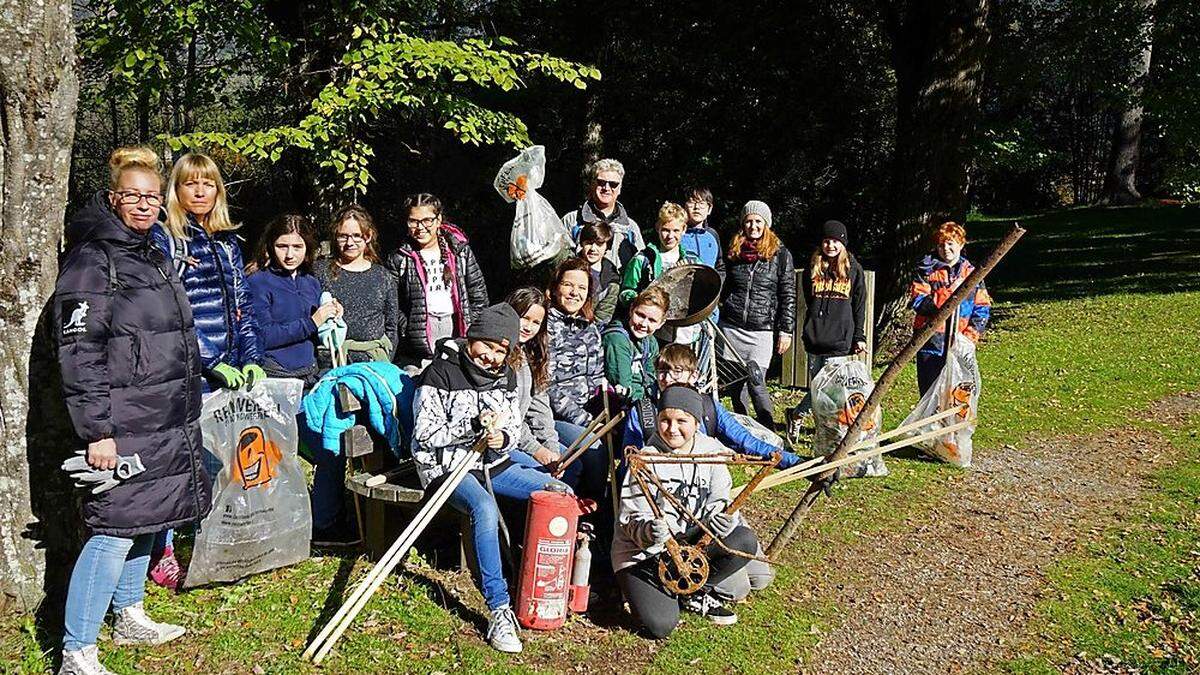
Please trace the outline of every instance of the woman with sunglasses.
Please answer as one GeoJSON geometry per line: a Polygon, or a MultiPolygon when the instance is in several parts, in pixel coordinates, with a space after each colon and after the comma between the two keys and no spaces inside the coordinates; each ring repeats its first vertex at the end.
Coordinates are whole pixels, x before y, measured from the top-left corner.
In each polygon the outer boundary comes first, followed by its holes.
{"type": "MultiPolygon", "coordinates": [[[[346,337],[344,345],[348,363],[372,361],[391,361],[395,353],[399,322],[394,279],[380,262],[377,250],[377,230],[369,213],[360,206],[352,204],[344,207],[335,214],[330,231],[332,258],[325,264],[319,265],[316,274],[323,290],[330,293],[343,308],[342,317],[346,324],[346,337]]],[[[331,365],[328,348],[321,347],[318,358],[324,368],[331,365]]]]}
{"type": "Polygon", "coordinates": [[[438,341],[449,337],[461,338],[466,336],[467,329],[489,303],[485,279],[464,233],[457,227],[444,221],[442,204],[435,195],[421,193],[409,197],[405,203],[407,227],[405,242],[389,257],[388,264],[396,275],[401,319],[396,362],[413,375],[430,363],[438,341]]]}

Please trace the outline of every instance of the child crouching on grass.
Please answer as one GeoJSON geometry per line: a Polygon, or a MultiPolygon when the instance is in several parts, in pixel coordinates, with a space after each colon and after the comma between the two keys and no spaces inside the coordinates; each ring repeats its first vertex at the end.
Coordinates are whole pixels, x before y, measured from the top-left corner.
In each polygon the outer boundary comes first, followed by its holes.
{"type": "Polygon", "coordinates": [[[509,455],[520,439],[522,423],[513,364],[517,359],[520,318],[509,304],[489,306],[468,329],[465,342],[445,341],[424,373],[414,401],[413,454],[422,484],[427,487],[443,478],[468,455],[479,433],[478,420],[484,412],[498,414],[502,425],[487,434],[487,450],[475,458],[471,472],[450,495],[449,505],[470,517],[481,590],[491,614],[486,639],[498,651],[517,653],[523,649],[503,570],[499,537],[499,509],[485,485],[489,473],[495,495],[525,502],[534,491],[549,489],[571,492],[567,485],[537,470],[513,462],[509,455]]]}
{"type": "MultiPolygon", "coordinates": [[[[683,536],[695,526],[685,515],[677,511],[650,481],[650,496],[662,515],[657,517],[631,471],[626,471],[622,486],[620,507],[611,555],[619,586],[633,613],[646,632],[656,639],[666,638],[677,626],[681,608],[705,616],[718,625],[733,625],[738,617],[717,598],[712,589],[746,566],[749,559],[731,554],[714,544],[704,550],[711,566],[707,583],[699,592],[686,596],[676,596],[664,588],[658,577],[658,562],[670,538],[683,536]]],[[[759,548],[753,531],[741,524],[736,514],[723,513],[730,502],[731,476],[725,464],[678,464],[657,463],[648,465],[667,491],[689,511],[697,516],[731,549],[752,554],[759,548]]],[[[661,393],[656,432],[649,447],[658,452],[686,455],[729,453],[717,440],[697,433],[703,412],[702,395],[689,387],[671,386],[661,393]]],[[[691,540],[698,539],[703,535],[698,533],[691,540]]]]}

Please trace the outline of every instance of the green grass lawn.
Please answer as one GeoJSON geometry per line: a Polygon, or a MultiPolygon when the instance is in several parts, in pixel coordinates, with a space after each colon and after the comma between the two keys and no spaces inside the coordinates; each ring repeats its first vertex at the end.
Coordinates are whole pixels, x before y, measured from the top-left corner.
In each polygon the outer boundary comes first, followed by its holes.
{"type": "MultiPolygon", "coordinates": [[[[1191,207],[1068,211],[1020,219],[1030,231],[988,283],[996,302],[995,323],[978,353],[984,379],[976,453],[1040,436],[1097,431],[1127,423],[1131,413],[1171,393],[1200,390],[1200,211],[1191,207]]],[[[517,658],[496,654],[479,639],[478,593],[468,590],[456,599],[417,561],[415,574],[397,575],[386,583],[326,662],[326,672],[428,671],[560,671],[573,662],[588,670],[616,668],[662,672],[795,672],[807,652],[843,610],[836,597],[815,597],[808,591],[815,579],[853,573],[829,568],[824,562],[837,547],[931,510],[965,473],[951,467],[891,456],[889,477],[838,485],[835,499],[820,502],[810,518],[813,528],[785,554],[776,584],[739,608],[739,624],[718,629],[691,616],[671,638],[660,643],[643,640],[621,626],[598,628],[576,617],[563,631],[547,634],[526,633],[526,652],[517,658]]],[[[1010,669],[1021,672],[1051,671],[1081,651],[1097,656],[1107,653],[1144,668],[1180,672],[1181,656],[1196,647],[1194,613],[1200,606],[1200,580],[1190,573],[1200,559],[1200,447],[1196,420],[1190,428],[1169,432],[1185,458],[1159,476],[1161,489],[1147,501],[1144,517],[1086,537],[1087,544],[1058,562],[1051,580],[1058,599],[1042,606],[1010,669]]],[[[115,671],[303,672],[299,655],[326,607],[340,604],[327,598],[336,577],[344,580],[354,561],[326,556],[234,586],[196,591],[175,597],[152,590],[147,603],[155,616],[187,625],[192,633],[181,642],[155,649],[119,649],[102,642],[102,660],[115,671]]],[[[0,669],[34,671],[48,669],[55,644],[28,621],[9,620],[0,631],[0,669]]],[[[804,487],[794,484],[766,494],[750,509],[763,537],[769,539],[804,487]]],[[[917,399],[911,366],[885,404],[886,428],[896,424],[917,399]]],[[[972,221],[967,254],[976,260],[1006,227],[1006,219],[972,221]]],[[[780,408],[798,398],[797,392],[779,392],[780,408]]],[[[352,569],[351,584],[367,566],[359,560],[352,569]]]]}

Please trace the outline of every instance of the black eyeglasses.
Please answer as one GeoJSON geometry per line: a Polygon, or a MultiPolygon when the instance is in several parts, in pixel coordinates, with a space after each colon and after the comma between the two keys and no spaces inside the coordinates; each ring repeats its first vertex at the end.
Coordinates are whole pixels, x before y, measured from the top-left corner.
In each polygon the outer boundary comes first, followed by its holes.
{"type": "Polygon", "coordinates": [[[431,218],[419,219],[408,219],[407,224],[410,229],[423,229],[427,230],[433,227],[437,222],[437,217],[429,217],[431,218]]]}
{"type": "Polygon", "coordinates": [[[606,186],[611,189],[615,189],[619,188],[621,184],[620,181],[613,181],[597,179],[595,182],[597,187],[602,187],[606,186]]]}
{"type": "Polygon", "coordinates": [[[144,199],[149,206],[154,207],[162,206],[163,198],[160,193],[142,193],[135,191],[113,191],[112,194],[116,196],[118,203],[122,205],[132,205],[137,204],[144,199]]]}

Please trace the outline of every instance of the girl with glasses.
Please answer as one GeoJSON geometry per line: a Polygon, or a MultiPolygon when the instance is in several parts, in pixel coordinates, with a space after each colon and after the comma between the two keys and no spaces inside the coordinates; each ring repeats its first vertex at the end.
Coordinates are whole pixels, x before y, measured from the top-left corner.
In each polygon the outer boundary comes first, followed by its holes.
{"type": "MultiPolygon", "coordinates": [[[[323,290],[329,292],[340,305],[346,326],[345,352],[349,363],[376,361],[390,362],[394,357],[400,323],[394,278],[381,263],[377,250],[377,230],[369,213],[360,206],[352,204],[341,208],[334,216],[329,233],[332,255],[328,263],[318,265],[317,274],[323,290]]],[[[323,347],[318,351],[322,367],[333,365],[329,350],[323,347]]]]}
{"type": "Polygon", "coordinates": [[[489,301],[485,278],[463,231],[444,220],[442,202],[432,194],[420,193],[409,197],[405,203],[406,239],[387,261],[397,280],[399,305],[402,321],[396,362],[412,374],[419,372],[430,362],[439,341],[450,337],[461,338],[489,301]]]}

